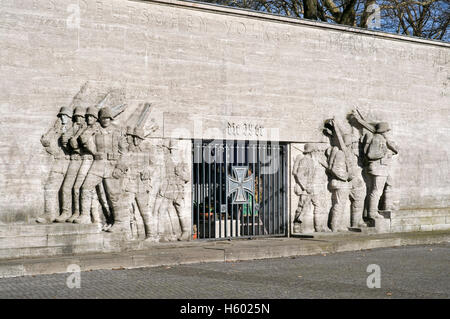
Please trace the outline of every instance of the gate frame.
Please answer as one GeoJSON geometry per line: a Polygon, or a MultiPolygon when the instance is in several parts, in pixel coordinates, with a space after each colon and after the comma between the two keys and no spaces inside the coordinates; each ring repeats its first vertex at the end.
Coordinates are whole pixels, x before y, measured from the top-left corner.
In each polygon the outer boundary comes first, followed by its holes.
{"type": "MultiPolygon", "coordinates": [[[[191,191],[191,232],[192,230],[191,240],[198,241],[213,241],[236,240],[266,238],[289,238],[291,233],[291,202],[290,189],[291,181],[290,177],[291,171],[291,160],[290,156],[291,152],[291,143],[279,141],[264,140],[218,139],[222,144],[218,143],[215,145],[222,145],[226,147],[228,141],[249,143],[256,142],[258,146],[261,143],[269,143],[276,142],[284,152],[282,157],[281,165],[283,170],[281,179],[283,183],[281,195],[282,199],[280,202],[283,207],[283,211],[280,217],[282,217],[284,223],[280,224],[283,229],[283,234],[265,234],[232,236],[233,232],[233,228],[229,233],[232,235],[216,238],[217,237],[201,238],[193,238],[195,234],[197,237],[200,233],[200,231],[197,227],[197,232],[194,232],[195,208],[194,209],[195,189],[194,179],[195,171],[195,153],[196,145],[201,145],[201,161],[199,164],[204,162],[203,155],[204,145],[216,140],[212,139],[191,139],[192,150],[191,165],[191,178],[192,182],[191,191]]],[[[228,183],[228,179],[225,175],[225,190],[227,189],[228,183]]],[[[211,229],[211,223],[215,223],[216,219],[214,216],[214,220],[208,224],[211,229]]],[[[225,234],[227,233],[226,222],[225,224],[225,234]]],[[[225,168],[228,165],[225,160],[225,168]]],[[[204,221],[207,220],[203,216],[204,221]]],[[[238,220],[233,218],[230,220],[238,220]]],[[[209,230],[209,236],[211,233],[209,230]]]]}

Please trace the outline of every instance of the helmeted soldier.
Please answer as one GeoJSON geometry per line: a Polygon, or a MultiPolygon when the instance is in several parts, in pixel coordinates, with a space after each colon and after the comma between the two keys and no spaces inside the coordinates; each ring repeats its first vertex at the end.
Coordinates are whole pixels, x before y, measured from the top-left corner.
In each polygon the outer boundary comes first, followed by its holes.
{"type": "Polygon", "coordinates": [[[183,214],[182,210],[185,197],[185,186],[190,180],[189,168],[182,160],[181,150],[175,146],[175,141],[171,139],[164,145],[165,151],[165,176],[159,189],[158,200],[155,204],[155,208],[160,215],[166,213],[170,216],[173,211],[175,211],[181,229],[181,233],[178,237],[178,240],[188,240],[190,235],[190,214],[183,214]]]}
{"type": "Polygon", "coordinates": [[[68,141],[63,138],[63,134],[71,129],[71,125],[69,122],[72,116],[72,112],[70,108],[62,106],[58,114],[58,120],[50,130],[41,137],[41,142],[47,152],[54,157],[54,161],[49,176],[44,187],[44,214],[40,216],[35,220],[39,223],[52,223],[58,216],[60,211],[59,206],[59,190],[63,182],[66,171],[69,164],[69,159],[70,157],[67,152],[68,141]]]}
{"type": "MultiPolygon", "coordinates": [[[[328,213],[326,210],[326,205],[327,183],[328,179],[324,168],[326,164],[321,162],[317,155],[317,147],[311,143],[307,143],[304,147],[304,157],[299,160],[295,165],[294,176],[297,184],[302,190],[299,203],[294,220],[295,222],[299,222],[301,224],[306,221],[302,219],[309,213],[312,204],[313,212],[314,228],[316,232],[329,232],[330,230],[327,225],[328,219],[328,213]]],[[[304,232],[311,232],[314,230],[308,227],[307,227],[301,231],[304,232]]]]}
{"type": "MultiPolygon", "coordinates": [[[[87,108],[85,115],[84,113],[86,125],[84,130],[80,131],[70,139],[70,142],[75,148],[80,150],[81,164],[73,188],[73,195],[74,199],[73,212],[72,216],[65,221],[67,222],[76,222],[80,216],[80,200],[81,202],[80,193],[81,187],[93,162],[93,155],[87,149],[84,142],[88,141],[95,133],[98,129],[100,125],[97,121],[98,117],[98,108],[91,106],[87,108]]],[[[91,206],[91,211],[93,222],[98,223],[100,222],[98,203],[93,200],[91,206]]],[[[94,198],[97,196],[94,192],[94,198]]]]}
{"type": "Polygon", "coordinates": [[[62,212],[60,216],[56,218],[55,222],[66,222],[72,215],[73,202],[77,200],[72,197],[72,190],[80,168],[82,163],[81,150],[75,138],[87,127],[84,119],[85,113],[85,109],[77,105],[74,110],[72,118],[73,123],[72,128],[63,134],[63,139],[67,141],[67,148],[70,154],[70,161],[61,190],[62,208],[62,212]]]}
{"type": "Polygon", "coordinates": [[[343,139],[346,146],[344,152],[346,157],[349,174],[349,182],[351,186],[350,194],[351,208],[351,227],[363,227],[367,226],[363,220],[364,204],[366,193],[366,186],[363,179],[362,174],[362,168],[358,165],[359,153],[359,147],[353,147],[354,142],[352,134],[345,134],[343,139]]]}
{"type": "Polygon", "coordinates": [[[329,147],[326,152],[328,165],[328,169],[331,179],[329,188],[332,193],[332,206],[330,214],[331,220],[331,229],[333,232],[346,231],[348,230],[345,224],[345,213],[351,188],[351,184],[348,182],[349,178],[349,171],[347,165],[345,153],[336,146],[329,147]]]}
{"type": "Polygon", "coordinates": [[[127,128],[128,152],[123,156],[122,161],[126,163],[129,169],[126,177],[125,194],[124,193],[125,200],[130,208],[135,200],[143,221],[145,230],[146,239],[155,238],[156,226],[155,219],[151,216],[149,208],[149,203],[151,187],[150,178],[151,173],[150,168],[151,162],[149,152],[146,152],[140,147],[145,138],[144,129],[136,127],[134,130],[127,128]]]}
{"type": "Polygon", "coordinates": [[[114,225],[108,230],[112,232],[120,230],[124,230],[127,226],[127,211],[124,212],[125,207],[121,207],[121,198],[123,177],[126,171],[126,166],[120,163],[121,156],[125,151],[125,145],[126,141],[123,133],[113,122],[113,115],[111,111],[107,106],[99,110],[99,116],[100,126],[91,139],[87,140],[85,145],[88,151],[94,155],[94,161],[81,188],[81,208],[80,223],[91,223],[90,211],[96,187],[98,185],[103,182],[106,194],[112,206],[110,208],[114,218],[114,225]]]}
{"type": "Polygon", "coordinates": [[[392,157],[399,152],[398,146],[391,140],[389,136],[390,128],[388,123],[384,122],[379,122],[375,124],[371,124],[364,120],[357,111],[353,112],[354,119],[369,131],[363,137],[364,153],[366,157],[367,165],[367,173],[369,174],[371,182],[370,189],[368,207],[368,217],[373,219],[384,218],[378,213],[379,206],[387,210],[392,209],[392,178],[390,174],[390,168],[392,161],[392,157]],[[384,194],[384,202],[380,204],[380,199],[384,194]]]}

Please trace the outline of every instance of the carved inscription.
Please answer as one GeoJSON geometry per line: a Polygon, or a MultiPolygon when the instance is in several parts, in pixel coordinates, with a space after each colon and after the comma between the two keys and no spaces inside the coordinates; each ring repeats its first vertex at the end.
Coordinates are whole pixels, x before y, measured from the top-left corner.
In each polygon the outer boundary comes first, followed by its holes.
{"type": "Polygon", "coordinates": [[[229,136],[233,136],[237,137],[241,136],[248,137],[258,137],[263,136],[264,131],[264,127],[261,125],[247,122],[241,123],[232,122],[228,122],[227,125],[227,133],[229,136]]]}

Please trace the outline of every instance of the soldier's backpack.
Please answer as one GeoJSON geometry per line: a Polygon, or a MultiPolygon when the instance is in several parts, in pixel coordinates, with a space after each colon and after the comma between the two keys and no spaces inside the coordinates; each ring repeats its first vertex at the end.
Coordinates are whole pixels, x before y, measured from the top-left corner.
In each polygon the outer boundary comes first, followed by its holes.
{"type": "Polygon", "coordinates": [[[387,151],[387,146],[385,137],[381,134],[379,134],[375,133],[372,138],[369,145],[366,155],[369,160],[378,160],[382,158],[386,155],[387,151]]]}

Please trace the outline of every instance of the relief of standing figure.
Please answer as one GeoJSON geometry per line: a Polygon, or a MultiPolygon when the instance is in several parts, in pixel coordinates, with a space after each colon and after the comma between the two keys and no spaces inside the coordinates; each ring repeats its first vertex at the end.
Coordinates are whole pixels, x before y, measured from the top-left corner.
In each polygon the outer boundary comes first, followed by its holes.
{"type": "Polygon", "coordinates": [[[359,153],[359,147],[353,148],[353,138],[352,134],[344,134],[342,129],[336,120],[333,120],[329,123],[331,124],[336,138],[340,148],[344,153],[348,172],[348,181],[350,184],[350,192],[349,196],[351,204],[350,210],[351,214],[350,217],[351,227],[356,228],[368,226],[363,222],[364,203],[366,192],[366,187],[362,175],[362,168],[358,165],[359,153]]]}
{"type": "Polygon", "coordinates": [[[318,151],[317,147],[311,143],[307,143],[304,147],[304,157],[296,161],[293,171],[294,177],[297,184],[297,195],[299,195],[299,203],[294,220],[294,224],[300,224],[301,232],[306,233],[315,231],[318,232],[331,232],[327,225],[328,219],[328,213],[326,209],[327,194],[327,176],[325,171],[326,163],[322,163],[317,153],[318,151]],[[309,225],[308,216],[313,206],[313,225],[309,225]]]}
{"type": "Polygon", "coordinates": [[[175,222],[178,222],[181,229],[181,234],[179,234],[177,239],[181,241],[189,240],[190,236],[190,214],[184,214],[183,212],[185,196],[185,186],[190,180],[190,174],[188,165],[184,162],[181,150],[174,144],[178,143],[174,140],[170,139],[164,146],[165,150],[165,175],[161,185],[155,209],[159,213],[159,217],[161,220],[161,214],[168,214],[172,227],[172,231],[176,230],[178,225],[174,225],[175,222]],[[170,216],[175,216],[179,217],[177,221],[172,220],[170,216]]]}
{"type": "Polygon", "coordinates": [[[363,137],[364,152],[367,163],[367,172],[370,177],[370,189],[368,205],[368,217],[373,219],[384,218],[379,212],[379,207],[383,210],[388,210],[392,209],[392,189],[393,183],[390,171],[393,156],[398,154],[399,150],[398,146],[391,140],[389,135],[390,129],[389,124],[385,122],[379,122],[375,124],[368,123],[356,109],[352,114],[353,118],[364,128],[368,131],[363,137]],[[382,197],[385,199],[380,203],[382,197]]]}
{"type": "Polygon", "coordinates": [[[66,107],[62,107],[57,115],[58,119],[50,130],[41,137],[41,142],[45,149],[54,159],[49,176],[44,187],[44,213],[36,219],[36,222],[41,223],[52,223],[58,217],[60,212],[59,203],[59,191],[64,179],[69,163],[69,159],[70,157],[67,152],[67,143],[63,143],[62,138],[63,134],[70,130],[71,126],[69,122],[72,116],[72,112],[70,108],[66,107]]]}
{"type": "Polygon", "coordinates": [[[99,110],[99,116],[100,125],[99,129],[86,145],[90,153],[94,154],[94,161],[81,188],[81,213],[80,218],[83,218],[83,222],[89,223],[91,218],[90,215],[92,202],[96,188],[101,182],[104,185],[106,194],[111,205],[110,208],[114,219],[114,223],[112,227],[107,230],[110,232],[125,231],[129,231],[129,216],[127,208],[121,201],[123,176],[125,175],[127,168],[120,160],[122,155],[126,150],[125,145],[126,141],[122,130],[113,123],[114,115],[109,107],[105,107],[99,110]]]}
{"type": "Polygon", "coordinates": [[[61,190],[62,204],[62,214],[54,220],[57,222],[66,222],[72,215],[73,204],[75,199],[72,195],[72,191],[79,171],[82,163],[81,153],[81,149],[73,138],[85,130],[86,126],[84,119],[85,115],[85,109],[77,105],[74,110],[72,118],[73,123],[71,129],[63,134],[62,139],[70,154],[70,161],[61,190]]]}

